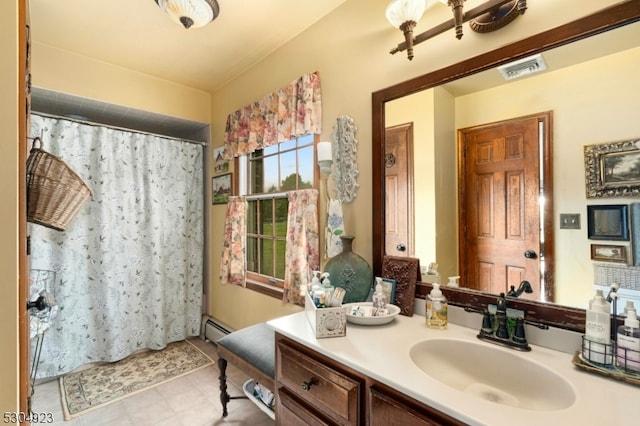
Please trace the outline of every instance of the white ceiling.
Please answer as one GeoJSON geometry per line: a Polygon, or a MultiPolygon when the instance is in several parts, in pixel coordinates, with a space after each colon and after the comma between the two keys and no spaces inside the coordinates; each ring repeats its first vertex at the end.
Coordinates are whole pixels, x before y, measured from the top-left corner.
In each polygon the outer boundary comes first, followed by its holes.
{"type": "Polygon", "coordinates": [[[33,42],[46,44],[210,92],[238,76],[342,4],[346,0],[219,0],[220,14],[213,22],[204,27],[186,30],[172,21],[156,4],[154,0],[30,0],[30,17],[33,42]]]}

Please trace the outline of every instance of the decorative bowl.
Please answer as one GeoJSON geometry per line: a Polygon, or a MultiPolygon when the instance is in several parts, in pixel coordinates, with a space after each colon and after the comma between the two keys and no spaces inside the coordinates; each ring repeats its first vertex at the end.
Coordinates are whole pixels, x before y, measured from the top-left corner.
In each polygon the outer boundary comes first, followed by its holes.
{"type": "Polygon", "coordinates": [[[353,309],[356,307],[360,307],[369,310],[372,308],[372,302],[357,302],[353,303],[343,304],[342,306],[346,308],[346,314],[347,322],[354,324],[365,325],[381,325],[386,324],[392,321],[396,315],[400,313],[401,309],[397,305],[387,304],[386,306],[389,311],[388,315],[380,316],[364,316],[352,315],[353,309]]]}

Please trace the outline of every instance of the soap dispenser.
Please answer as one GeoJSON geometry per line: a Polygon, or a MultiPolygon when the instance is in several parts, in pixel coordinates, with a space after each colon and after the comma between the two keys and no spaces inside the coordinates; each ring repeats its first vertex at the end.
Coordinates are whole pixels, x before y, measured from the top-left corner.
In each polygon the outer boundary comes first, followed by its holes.
{"type": "Polygon", "coordinates": [[[452,287],[456,288],[459,287],[459,281],[460,276],[452,276],[448,277],[449,280],[447,284],[448,287],[452,287]]]}
{"type": "Polygon", "coordinates": [[[627,370],[640,371],[640,323],[637,317],[635,308],[627,306],[625,309],[627,314],[623,325],[619,326],[617,330],[617,362],[619,367],[627,370]]]}
{"type": "Polygon", "coordinates": [[[386,306],[387,302],[387,298],[382,286],[382,279],[376,276],[376,282],[375,291],[372,297],[372,305],[373,309],[372,316],[383,316],[387,314],[387,310],[386,306]]]}
{"type": "Polygon", "coordinates": [[[610,305],[605,299],[602,290],[597,290],[594,299],[590,301],[586,314],[585,334],[582,351],[583,357],[589,361],[605,365],[609,365],[613,364],[613,345],[611,345],[611,324],[610,305]]]}
{"type": "Polygon", "coordinates": [[[440,284],[434,283],[431,291],[427,298],[426,307],[426,325],[431,328],[443,329],[447,328],[448,320],[448,303],[440,288],[440,284]]]}

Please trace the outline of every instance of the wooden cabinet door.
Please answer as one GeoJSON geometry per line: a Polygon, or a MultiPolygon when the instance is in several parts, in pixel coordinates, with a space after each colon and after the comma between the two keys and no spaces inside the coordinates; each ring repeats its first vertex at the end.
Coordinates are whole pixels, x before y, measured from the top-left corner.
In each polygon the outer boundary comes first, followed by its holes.
{"type": "Polygon", "coordinates": [[[463,424],[436,410],[391,390],[384,390],[378,385],[374,385],[369,388],[369,410],[368,414],[370,426],[403,426],[407,425],[418,426],[459,426],[463,424]]]}

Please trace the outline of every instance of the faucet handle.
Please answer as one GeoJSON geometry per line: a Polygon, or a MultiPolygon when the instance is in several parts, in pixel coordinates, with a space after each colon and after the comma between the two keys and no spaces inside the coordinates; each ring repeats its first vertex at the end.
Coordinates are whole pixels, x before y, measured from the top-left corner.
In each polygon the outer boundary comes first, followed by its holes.
{"type": "Polygon", "coordinates": [[[481,330],[482,333],[491,334],[493,333],[493,327],[491,315],[489,311],[485,310],[483,313],[483,316],[481,330]]]}
{"type": "Polygon", "coordinates": [[[497,312],[501,312],[506,314],[507,308],[507,301],[505,297],[505,293],[501,292],[496,302],[496,310],[497,312]]]}
{"type": "Polygon", "coordinates": [[[501,311],[497,311],[496,315],[497,323],[497,328],[495,334],[496,337],[503,339],[509,339],[509,332],[507,326],[507,316],[505,312],[501,311]]]}
{"type": "Polygon", "coordinates": [[[512,339],[515,343],[525,345],[527,344],[527,340],[525,336],[525,330],[524,325],[525,321],[523,317],[518,317],[516,320],[516,325],[514,334],[512,338],[512,339]]]}

